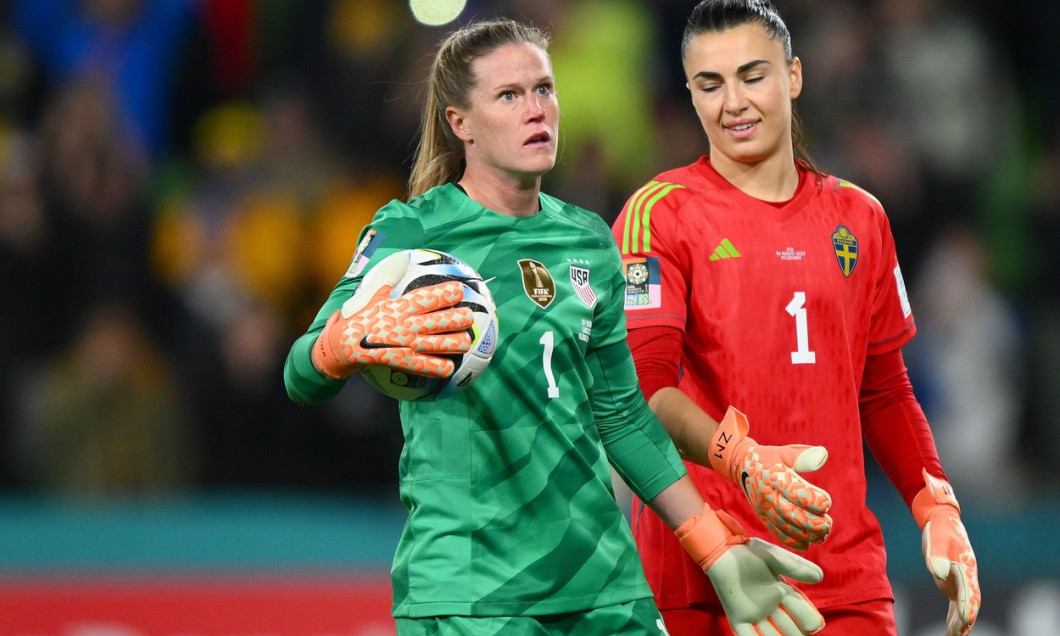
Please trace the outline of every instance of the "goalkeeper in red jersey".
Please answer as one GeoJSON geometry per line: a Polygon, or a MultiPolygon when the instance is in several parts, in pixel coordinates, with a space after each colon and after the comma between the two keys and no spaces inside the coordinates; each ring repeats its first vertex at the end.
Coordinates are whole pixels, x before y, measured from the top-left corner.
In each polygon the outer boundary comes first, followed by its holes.
{"type": "MultiPolygon", "coordinates": [[[[825,572],[823,582],[803,589],[826,618],[825,635],[897,635],[881,527],[866,503],[864,441],[902,496],[922,530],[924,559],[938,587],[949,599],[948,636],[969,633],[980,607],[976,560],[960,518],[960,508],[944,474],[927,421],[913,393],[900,350],[916,332],[888,220],[879,201],[855,185],[817,170],[802,150],[792,104],[802,89],[802,68],[783,20],[768,0],[705,0],[694,8],[682,39],[681,54],[692,102],[709,142],[709,154],[690,165],[662,173],[631,195],[612,228],[624,258],[628,334],[642,389],[688,463],[690,474],[706,500],[732,513],[749,534],[800,549],[825,572]],[[797,440],[829,449],[827,466],[809,450],[782,463],[797,471],[814,469],[813,482],[831,495],[832,502],[805,500],[805,525],[789,513],[787,521],[756,505],[769,489],[756,495],[754,472],[745,469],[763,455],[745,437],[749,421],[758,442],[778,445],[797,440]],[[812,530],[827,521],[825,511],[834,523],[826,541],[812,530]]],[[[715,588],[650,509],[636,505],[633,529],[649,580],[671,636],[755,633],[728,626],[715,588]]]]}

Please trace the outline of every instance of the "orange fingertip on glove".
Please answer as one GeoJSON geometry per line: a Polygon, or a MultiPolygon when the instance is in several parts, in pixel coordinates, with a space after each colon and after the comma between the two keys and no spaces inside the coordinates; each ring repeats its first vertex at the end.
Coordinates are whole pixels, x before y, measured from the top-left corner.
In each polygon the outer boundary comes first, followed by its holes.
{"type": "Polygon", "coordinates": [[[964,636],[970,633],[978,615],[981,604],[981,592],[979,587],[977,562],[966,530],[961,520],[961,510],[951,486],[945,480],[932,476],[924,469],[925,487],[915,496],[911,507],[914,518],[922,531],[922,548],[926,564],[938,587],[950,600],[947,622],[947,636],[964,636]]]}

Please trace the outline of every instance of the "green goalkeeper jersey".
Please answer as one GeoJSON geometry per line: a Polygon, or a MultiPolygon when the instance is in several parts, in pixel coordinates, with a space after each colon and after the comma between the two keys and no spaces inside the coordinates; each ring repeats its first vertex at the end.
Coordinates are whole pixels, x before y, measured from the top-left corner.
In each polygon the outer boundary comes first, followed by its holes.
{"type": "Polygon", "coordinates": [[[401,498],[409,513],[392,567],[395,616],[550,614],[583,610],[651,596],[628,525],[613,497],[608,460],[639,497],[648,501],[686,472],[670,439],[643,399],[626,341],[623,279],[618,251],[608,225],[595,214],[543,194],[538,215],[514,218],[487,210],[450,183],[405,203],[394,201],[380,209],[362,233],[353,262],[306,333],[292,347],[284,373],[289,392],[298,403],[318,403],[340,391],[342,384],[321,377],[312,367],[309,350],[330,314],[342,305],[372,265],[397,250],[426,247],[452,253],[472,265],[486,280],[497,306],[499,343],[489,366],[472,386],[446,399],[400,403],[404,443],[399,465],[401,498]]]}

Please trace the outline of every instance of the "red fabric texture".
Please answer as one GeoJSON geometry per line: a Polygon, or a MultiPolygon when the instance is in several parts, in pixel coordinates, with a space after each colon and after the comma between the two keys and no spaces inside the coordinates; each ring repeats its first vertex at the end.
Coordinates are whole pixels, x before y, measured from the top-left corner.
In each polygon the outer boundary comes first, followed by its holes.
{"type": "Polygon", "coordinates": [[[876,460],[909,506],[924,485],[922,468],[926,468],[930,474],[945,477],[928,422],[914,394],[901,351],[895,351],[867,357],[859,402],[863,432],[868,446],[876,460]]]}
{"type": "Polygon", "coordinates": [[[629,330],[628,342],[633,353],[640,386],[646,400],[650,399],[660,388],[679,386],[682,339],[682,332],[676,328],[653,326],[629,330]]]}

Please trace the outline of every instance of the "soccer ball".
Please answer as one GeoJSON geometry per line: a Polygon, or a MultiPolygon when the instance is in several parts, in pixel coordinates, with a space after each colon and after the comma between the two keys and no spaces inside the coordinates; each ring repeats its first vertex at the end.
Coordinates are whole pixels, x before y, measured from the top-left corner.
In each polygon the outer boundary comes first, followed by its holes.
{"type": "Polygon", "coordinates": [[[435,250],[421,248],[402,252],[407,258],[407,268],[403,276],[393,287],[389,297],[394,298],[414,289],[453,280],[461,281],[465,298],[455,307],[468,307],[473,311],[474,323],[469,332],[472,338],[471,349],[466,353],[443,356],[453,360],[455,367],[453,375],[448,378],[434,378],[412,374],[385,366],[375,366],[364,369],[362,374],[371,386],[389,396],[400,400],[411,401],[443,398],[458,392],[472,384],[489,364],[495,351],[498,339],[498,324],[495,304],[484,280],[470,265],[453,255],[435,250]]]}

